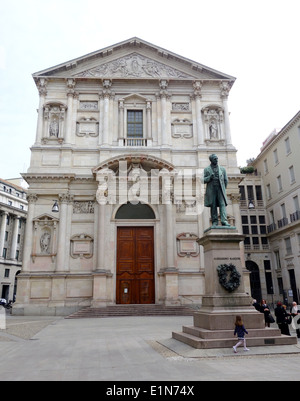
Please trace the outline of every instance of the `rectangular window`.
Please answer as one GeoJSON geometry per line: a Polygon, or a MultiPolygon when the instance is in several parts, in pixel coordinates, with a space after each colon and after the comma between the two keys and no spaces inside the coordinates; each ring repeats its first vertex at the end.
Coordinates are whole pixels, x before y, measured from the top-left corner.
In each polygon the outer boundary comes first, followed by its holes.
{"type": "Polygon", "coordinates": [[[281,176],[280,174],[277,178],[278,193],[279,192],[283,191],[282,190],[282,181],[281,176]]]}
{"type": "Polygon", "coordinates": [[[292,185],[295,181],[295,175],[294,168],[292,165],[290,168],[289,166],[290,181],[290,182],[292,185]]]}
{"type": "Polygon", "coordinates": [[[7,248],[3,248],[3,254],[2,255],[5,260],[7,256],[7,248]]]}
{"type": "Polygon", "coordinates": [[[281,270],[281,264],[280,255],[279,251],[275,251],[274,253],[276,262],[276,268],[277,270],[281,270]]]}
{"type": "Polygon", "coordinates": [[[5,269],[4,277],[7,278],[9,278],[10,274],[10,269],[5,269]]]}
{"type": "Polygon", "coordinates": [[[291,241],[290,237],[286,238],[285,237],[285,241],[286,253],[287,255],[291,255],[292,253],[292,248],[291,241]]]}
{"type": "Polygon", "coordinates": [[[294,196],[293,199],[294,205],[294,209],[295,211],[299,211],[300,209],[298,196],[294,196]]]}
{"type": "Polygon", "coordinates": [[[291,153],[290,141],[289,138],[286,138],[285,140],[285,144],[286,154],[289,155],[287,154],[291,153]]]}
{"type": "Polygon", "coordinates": [[[239,191],[240,189],[241,198],[239,199],[243,200],[246,200],[245,193],[245,187],[243,186],[239,186],[239,191]]]}
{"type": "Polygon", "coordinates": [[[127,113],[127,137],[130,138],[143,138],[143,111],[128,110],[127,113]]]}
{"type": "Polygon", "coordinates": [[[267,198],[270,199],[272,198],[271,189],[271,187],[269,183],[266,187],[267,193],[267,198]]]}
{"type": "Polygon", "coordinates": [[[277,165],[279,161],[278,158],[278,153],[277,149],[273,151],[274,160],[274,164],[277,165]]]}
{"type": "Polygon", "coordinates": [[[262,187],[260,186],[255,186],[256,192],[256,199],[259,201],[263,200],[262,193],[262,187]]]}
{"type": "Polygon", "coordinates": [[[243,214],[242,219],[242,224],[246,224],[247,226],[248,222],[248,216],[244,216],[243,214]]]}
{"type": "Polygon", "coordinates": [[[267,174],[269,170],[268,167],[268,163],[266,158],[263,163],[264,163],[264,173],[267,174]]]}

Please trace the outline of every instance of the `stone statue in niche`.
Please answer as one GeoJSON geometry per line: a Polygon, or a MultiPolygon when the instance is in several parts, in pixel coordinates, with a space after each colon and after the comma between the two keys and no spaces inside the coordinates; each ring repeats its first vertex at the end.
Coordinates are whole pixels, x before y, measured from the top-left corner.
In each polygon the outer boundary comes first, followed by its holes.
{"type": "Polygon", "coordinates": [[[49,232],[46,232],[41,236],[40,241],[41,253],[46,254],[50,254],[50,248],[51,236],[49,232]]]}
{"type": "Polygon", "coordinates": [[[209,126],[210,139],[217,139],[218,137],[218,128],[217,124],[215,120],[212,120],[209,126]]]}
{"type": "Polygon", "coordinates": [[[56,137],[56,139],[59,135],[59,122],[58,122],[56,117],[54,117],[50,124],[49,131],[50,137],[56,137]]]}

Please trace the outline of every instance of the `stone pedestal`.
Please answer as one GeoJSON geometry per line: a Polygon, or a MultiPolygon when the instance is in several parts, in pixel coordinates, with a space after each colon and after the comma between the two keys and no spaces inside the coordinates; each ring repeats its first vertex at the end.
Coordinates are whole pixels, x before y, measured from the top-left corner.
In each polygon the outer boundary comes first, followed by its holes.
{"type": "MultiPolygon", "coordinates": [[[[252,305],[252,301],[249,295],[245,293],[243,274],[243,268],[241,260],[240,242],[244,240],[244,236],[238,233],[234,227],[230,228],[217,227],[206,230],[203,237],[197,241],[204,249],[205,273],[205,294],[203,297],[201,309],[194,314],[194,326],[190,327],[183,327],[183,333],[173,333],[173,338],[197,348],[223,348],[232,347],[238,340],[233,336],[235,324],[236,316],[240,315],[249,334],[246,337],[248,346],[287,344],[296,344],[298,339],[294,337],[282,336],[278,329],[269,328],[265,328],[264,315],[256,311],[252,305]],[[234,265],[237,271],[240,275],[240,285],[234,291],[230,292],[219,283],[218,267],[222,265],[234,265]]],[[[230,281],[230,272],[228,272],[227,280],[230,281]]]]}

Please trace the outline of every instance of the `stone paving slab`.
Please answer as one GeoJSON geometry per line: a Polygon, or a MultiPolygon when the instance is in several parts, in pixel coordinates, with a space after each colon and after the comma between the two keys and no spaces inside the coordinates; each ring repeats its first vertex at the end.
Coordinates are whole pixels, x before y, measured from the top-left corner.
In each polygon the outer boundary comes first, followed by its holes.
{"type": "Polygon", "coordinates": [[[236,356],[245,356],[243,357],[256,356],[267,355],[300,354],[300,344],[296,345],[270,346],[251,347],[249,352],[244,351],[242,346],[237,349],[237,354],[234,353],[232,348],[206,349],[196,349],[188,345],[176,340],[172,338],[167,338],[169,339],[159,340],[158,343],[165,347],[174,353],[185,358],[220,358],[236,356]]]}
{"type": "Polygon", "coordinates": [[[8,332],[2,332],[2,341],[0,341],[0,381],[128,381],[137,383],[141,381],[159,382],[164,381],[184,381],[188,383],[192,381],[261,381],[275,381],[280,380],[299,381],[300,354],[298,346],[290,353],[270,354],[271,346],[267,355],[259,355],[253,350],[246,354],[230,354],[230,350],[202,357],[194,354],[195,350],[188,350],[183,343],[173,344],[172,332],[178,330],[184,325],[192,325],[192,317],[169,317],[137,317],[69,320],[61,318],[37,317],[8,317],[7,322],[8,332]]]}

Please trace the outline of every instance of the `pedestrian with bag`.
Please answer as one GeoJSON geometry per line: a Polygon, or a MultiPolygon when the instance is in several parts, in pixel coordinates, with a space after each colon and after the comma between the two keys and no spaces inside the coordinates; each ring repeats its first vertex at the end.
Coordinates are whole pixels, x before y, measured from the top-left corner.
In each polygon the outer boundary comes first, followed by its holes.
{"type": "Polygon", "coordinates": [[[288,325],[287,318],[286,320],[287,316],[286,310],[283,307],[282,303],[278,301],[277,306],[275,309],[276,323],[277,323],[282,335],[290,335],[288,325]]]}
{"type": "Polygon", "coordinates": [[[261,313],[264,313],[265,325],[265,327],[270,327],[270,323],[272,322],[273,324],[274,320],[275,319],[272,319],[269,306],[267,304],[266,300],[263,299],[261,302],[261,307],[260,309],[261,313]]]}
{"type": "Polygon", "coordinates": [[[245,334],[248,334],[248,331],[245,329],[241,316],[236,316],[235,328],[234,335],[237,335],[239,340],[237,344],[234,346],[233,347],[234,353],[237,353],[237,347],[238,347],[243,344],[244,346],[244,351],[251,351],[246,347],[246,343],[245,334]]]}

